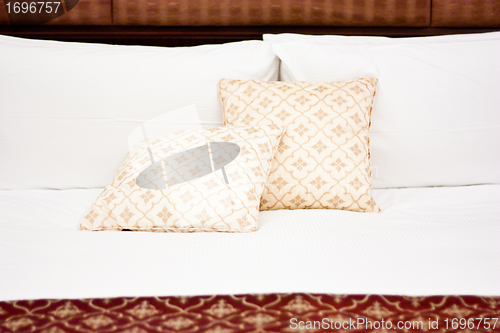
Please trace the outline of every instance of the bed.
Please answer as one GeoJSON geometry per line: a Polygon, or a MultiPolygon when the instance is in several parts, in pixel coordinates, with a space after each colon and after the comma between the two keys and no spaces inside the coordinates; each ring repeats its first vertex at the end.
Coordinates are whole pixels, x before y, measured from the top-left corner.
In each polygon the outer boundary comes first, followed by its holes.
{"type": "Polygon", "coordinates": [[[308,5],[284,1],[265,7],[258,1],[236,3],[229,7],[208,1],[197,9],[196,2],[163,2],[139,5],[130,1],[84,1],[44,26],[10,28],[6,12],[0,12],[1,35],[0,122],[0,332],[261,332],[328,331],[371,332],[400,331],[500,332],[500,182],[498,177],[500,132],[495,77],[497,70],[499,1],[476,1],[461,4],[442,0],[429,1],[316,3],[308,5]],[[371,141],[373,188],[370,192],[382,213],[364,213],[332,209],[288,209],[260,211],[256,233],[166,233],[123,231],[83,231],[77,229],[127,154],[127,136],[134,127],[169,109],[185,106],[187,100],[197,104],[202,127],[223,126],[215,83],[221,78],[286,82],[346,80],[357,70],[378,76],[381,85],[375,101],[371,141]],[[319,72],[323,56],[333,60],[340,43],[345,56],[366,48],[370,59],[381,59],[380,54],[414,54],[445,59],[439,67],[416,56],[414,76],[435,67],[437,82],[443,81],[444,102],[417,94],[405,96],[405,90],[423,91],[414,81],[401,86],[401,99],[386,100],[391,60],[364,69],[343,59],[340,67],[319,72]],[[24,38],[96,43],[168,46],[209,45],[173,49],[28,40],[24,38]],[[455,64],[477,58],[483,48],[492,51],[474,71],[455,64]],[[413,101],[407,113],[419,116],[400,116],[379,110],[400,109],[405,97],[413,101]],[[369,37],[313,36],[309,35],[346,35],[417,37],[404,42],[369,37]],[[454,111],[472,101],[477,104],[475,114],[454,111]],[[452,59],[456,47],[477,49],[452,59]],[[308,65],[308,51],[318,56],[308,65]],[[417,36],[454,35],[422,39],[417,36]]]}

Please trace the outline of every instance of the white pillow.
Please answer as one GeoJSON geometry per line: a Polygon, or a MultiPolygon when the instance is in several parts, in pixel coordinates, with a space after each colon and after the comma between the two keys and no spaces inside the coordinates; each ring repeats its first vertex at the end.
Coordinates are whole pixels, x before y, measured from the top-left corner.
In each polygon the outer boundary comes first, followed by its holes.
{"type": "Polygon", "coordinates": [[[217,83],[223,77],[235,77],[243,79],[277,80],[278,61],[269,44],[258,40],[225,44],[175,48],[86,44],[31,40],[0,36],[0,189],[54,188],[58,189],[73,188],[104,187],[113,176],[127,152],[127,138],[130,132],[143,122],[174,109],[196,104],[203,127],[223,126],[222,107],[218,96],[217,83]]]}
{"type": "Polygon", "coordinates": [[[423,37],[418,44],[401,38],[388,43],[347,44],[284,42],[274,43],[273,49],[281,60],[281,76],[284,81],[340,81],[369,76],[378,77],[379,83],[372,115],[371,145],[374,188],[500,183],[500,86],[500,34],[478,35],[477,41],[470,34],[467,41],[451,41],[441,36],[442,43],[431,37],[432,42],[426,43],[423,37]]]}
{"type": "Polygon", "coordinates": [[[359,45],[363,46],[376,44],[381,45],[393,43],[439,43],[458,42],[499,39],[500,32],[487,32],[489,33],[471,34],[462,34],[419,37],[393,37],[371,36],[355,36],[333,35],[308,35],[287,33],[279,34],[264,34],[263,37],[264,41],[275,42],[299,42],[312,43],[333,44],[340,45],[338,44],[359,45]]]}

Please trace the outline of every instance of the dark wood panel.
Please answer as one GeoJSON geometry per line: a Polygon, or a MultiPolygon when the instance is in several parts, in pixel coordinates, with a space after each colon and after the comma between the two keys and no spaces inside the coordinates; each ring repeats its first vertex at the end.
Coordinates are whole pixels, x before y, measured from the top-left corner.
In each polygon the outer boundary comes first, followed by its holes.
{"type": "Polygon", "coordinates": [[[469,0],[465,1],[447,0],[433,0],[432,5],[432,26],[437,27],[500,27],[500,0],[469,0]]]}
{"type": "Polygon", "coordinates": [[[113,0],[113,17],[114,25],[163,26],[290,26],[377,26],[422,27],[429,26],[431,4],[430,0],[289,0],[150,0],[146,1],[128,0],[113,0]]]}
{"type": "Polygon", "coordinates": [[[401,37],[418,36],[425,36],[496,31],[500,29],[450,28],[385,28],[375,27],[371,28],[363,27],[356,28],[352,27],[216,27],[123,27],[101,26],[38,26],[12,29],[8,26],[2,26],[0,30],[0,34],[26,38],[96,43],[131,45],[172,46],[188,46],[206,44],[213,44],[244,40],[261,39],[263,33],[290,33],[355,35],[401,37]]]}

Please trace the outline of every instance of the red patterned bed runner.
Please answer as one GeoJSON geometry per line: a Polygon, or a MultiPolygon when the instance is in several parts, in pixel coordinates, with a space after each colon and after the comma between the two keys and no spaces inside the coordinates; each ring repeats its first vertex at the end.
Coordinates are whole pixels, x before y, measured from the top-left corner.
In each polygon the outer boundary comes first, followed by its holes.
{"type": "Polygon", "coordinates": [[[452,296],[409,297],[403,296],[296,294],[267,294],[259,295],[185,297],[150,297],[70,300],[45,300],[0,302],[0,332],[33,332],[56,333],[84,332],[89,333],[120,332],[129,333],[170,332],[196,332],[219,333],[246,332],[500,332],[500,297],[452,296]]]}

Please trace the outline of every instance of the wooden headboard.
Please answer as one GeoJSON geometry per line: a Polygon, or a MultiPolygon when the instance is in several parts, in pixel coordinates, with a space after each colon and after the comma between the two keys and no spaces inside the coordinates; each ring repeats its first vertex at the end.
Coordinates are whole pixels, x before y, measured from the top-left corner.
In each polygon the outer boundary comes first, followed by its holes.
{"type": "Polygon", "coordinates": [[[4,0],[4,5],[0,4],[0,34],[30,38],[102,43],[171,46],[183,46],[226,42],[261,38],[263,33],[285,33],[363,35],[374,35],[400,37],[495,31],[500,30],[500,0],[146,0],[61,0],[66,13],[42,25],[25,26],[12,25],[6,10],[8,0],[4,0]]]}

